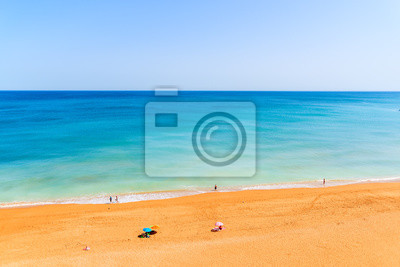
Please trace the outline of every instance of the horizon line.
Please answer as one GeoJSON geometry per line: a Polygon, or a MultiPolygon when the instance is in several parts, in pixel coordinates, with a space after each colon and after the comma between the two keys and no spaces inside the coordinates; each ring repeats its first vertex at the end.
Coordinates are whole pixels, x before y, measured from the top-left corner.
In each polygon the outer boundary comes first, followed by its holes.
{"type": "MultiPolygon", "coordinates": [[[[176,89],[179,91],[187,91],[210,92],[235,92],[233,91],[240,92],[400,92],[400,90],[253,90],[221,89],[176,89]]],[[[113,91],[120,92],[130,92],[134,91],[141,92],[154,91],[158,88],[152,89],[0,89],[0,92],[37,92],[41,91],[46,92],[46,91],[51,92],[69,92],[67,91],[76,92],[101,92],[99,91],[109,92],[113,91]]]]}

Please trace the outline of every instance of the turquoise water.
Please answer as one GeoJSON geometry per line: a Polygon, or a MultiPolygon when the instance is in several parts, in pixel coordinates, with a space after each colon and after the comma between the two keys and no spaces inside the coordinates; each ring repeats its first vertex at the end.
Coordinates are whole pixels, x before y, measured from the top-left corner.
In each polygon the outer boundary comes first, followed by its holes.
{"type": "MultiPolygon", "coordinates": [[[[140,92],[104,91],[92,92],[74,91],[66,92],[44,91],[31,92],[25,91],[15,92],[5,91],[0,93],[0,203],[24,201],[46,201],[58,199],[121,193],[173,190],[201,190],[212,187],[216,183],[221,187],[309,181],[318,180],[322,178],[341,180],[396,177],[400,176],[400,93],[390,92],[207,92],[180,92],[178,97],[167,97],[168,101],[250,101],[256,105],[257,154],[257,174],[252,177],[208,177],[204,178],[188,177],[149,177],[145,174],[144,161],[144,109],[147,102],[165,101],[164,97],[154,97],[152,92],[140,92]]],[[[165,136],[165,147],[174,149],[174,144],[165,136]]],[[[180,148],[185,153],[192,152],[192,146],[180,148]]]]}

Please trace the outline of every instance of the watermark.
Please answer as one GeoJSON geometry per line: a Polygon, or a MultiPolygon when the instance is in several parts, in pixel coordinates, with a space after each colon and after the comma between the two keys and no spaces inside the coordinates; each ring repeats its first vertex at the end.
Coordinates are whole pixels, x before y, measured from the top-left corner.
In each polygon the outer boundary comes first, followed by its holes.
{"type": "MultiPolygon", "coordinates": [[[[256,108],[253,102],[192,102],[170,101],[162,96],[171,96],[171,91],[163,93],[156,90],[156,96],[160,96],[160,101],[147,103],[145,107],[145,173],[151,177],[252,177],[256,171],[256,108]]],[[[179,97],[176,91],[172,91],[173,96],[179,97]]]]}

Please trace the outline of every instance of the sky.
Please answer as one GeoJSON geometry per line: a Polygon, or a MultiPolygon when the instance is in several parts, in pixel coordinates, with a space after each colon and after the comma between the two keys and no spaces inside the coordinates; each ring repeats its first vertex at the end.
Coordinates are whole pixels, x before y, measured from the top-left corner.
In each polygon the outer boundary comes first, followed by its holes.
{"type": "Polygon", "coordinates": [[[346,0],[324,1],[268,1],[234,1],[207,0],[199,1],[137,1],[115,0],[111,1],[93,0],[46,1],[38,0],[0,0],[0,90],[146,90],[161,85],[174,85],[183,90],[300,90],[311,91],[340,90],[383,91],[400,90],[400,0],[363,1],[346,0]]]}

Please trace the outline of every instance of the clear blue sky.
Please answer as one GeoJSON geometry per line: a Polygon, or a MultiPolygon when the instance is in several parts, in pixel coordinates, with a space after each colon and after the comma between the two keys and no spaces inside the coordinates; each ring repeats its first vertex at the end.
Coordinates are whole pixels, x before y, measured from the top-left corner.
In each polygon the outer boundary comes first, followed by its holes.
{"type": "Polygon", "coordinates": [[[56,89],[150,89],[158,85],[172,84],[184,89],[289,90],[400,90],[400,0],[363,1],[343,0],[321,1],[175,1],[121,1],[81,0],[75,1],[5,0],[0,2],[0,89],[56,89]]]}

